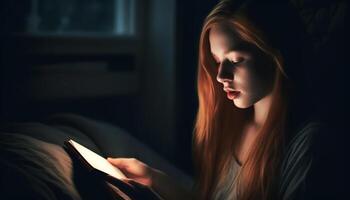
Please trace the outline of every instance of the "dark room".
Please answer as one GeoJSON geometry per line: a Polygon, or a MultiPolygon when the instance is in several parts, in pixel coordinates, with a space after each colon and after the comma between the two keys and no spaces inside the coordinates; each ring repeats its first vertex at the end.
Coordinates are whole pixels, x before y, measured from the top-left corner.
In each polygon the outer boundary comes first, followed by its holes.
{"type": "Polygon", "coordinates": [[[280,200],[345,199],[349,179],[345,178],[348,153],[348,139],[347,115],[349,106],[349,64],[346,49],[349,1],[343,0],[2,0],[0,4],[0,177],[0,199],[128,199],[135,200],[152,199],[177,200],[181,199],[280,200]]]}

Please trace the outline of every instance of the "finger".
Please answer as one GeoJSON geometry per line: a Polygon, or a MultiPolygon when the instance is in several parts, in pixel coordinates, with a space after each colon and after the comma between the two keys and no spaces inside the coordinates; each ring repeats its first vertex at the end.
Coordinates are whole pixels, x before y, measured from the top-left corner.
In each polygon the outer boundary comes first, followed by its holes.
{"type": "Polygon", "coordinates": [[[119,167],[124,167],[129,165],[129,162],[127,162],[131,159],[125,158],[112,158],[108,157],[107,160],[109,162],[114,165],[118,166],[119,167]]]}
{"type": "Polygon", "coordinates": [[[113,181],[112,184],[118,187],[129,195],[135,196],[138,197],[134,199],[138,199],[153,200],[158,200],[162,199],[159,194],[152,189],[152,188],[147,186],[132,179],[123,179],[119,180],[114,178],[115,177],[110,176],[111,181],[113,181]]]}
{"type": "Polygon", "coordinates": [[[118,179],[112,176],[108,175],[107,175],[105,180],[109,182],[114,185],[123,189],[127,189],[134,188],[134,186],[127,181],[129,179],[118,179]]]}
{"type": "Polygon", "coordinates": [[[130,179],[129,178],[128,183],[136,187],[142,187],[140,188],[144,187],[147,187],[147,185],[141,183],[132,179],[130,179]]]}
{"type": "Polygon", "coordinates": [[[98,170],[94,170],[96,171],[93,171],[93,174],[101,180],[104,180],[109,183],[113,185],[123,191],[127,193],[129,194],[127,195],[134,195],[135,191],[134,191],[136,187],[128,182],[126,180],[125,182],[103,172],[98,170]]]}
{"type": "Polygon", "coordinates": [[[134,181],[132,179],[128,178],[125,178],[121,179],[121,180],[128,183],[134,181]]]}
{"type": "Polygon", "coordinates": [[[148,185],[144,184],[141,182],[140,182],[137,180],[132,179],[128,178],[125,178],[120,180],[127,183],[130,185],[137,187],[148,187],[148,185]]]}
{"type": "Polygon", "coordinates": [[[117,179],[109,175],[108,175],[105,180],[107,181],[107,183],[111,184],[116,187],[121,191],[127,195],[128,196],[132,198],[130,199],[140,199],[135,197],[137,197],[137,194],[135,186],[132,185],[127,182],[125,182],[122,180],[117,179]]]}

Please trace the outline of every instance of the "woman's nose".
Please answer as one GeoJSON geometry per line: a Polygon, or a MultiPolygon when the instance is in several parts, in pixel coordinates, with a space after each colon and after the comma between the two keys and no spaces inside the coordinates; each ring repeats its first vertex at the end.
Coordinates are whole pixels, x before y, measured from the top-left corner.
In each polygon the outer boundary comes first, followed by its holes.
{"type": "Polygon", "coordinates": [[[232,66],[231,66],[229,61],[223,61],[219,66],[218,70],[217,77],[216,76],[218,82],[222,83],[227,82],[231,82],[233,79],[233,73],[232,66]]]}

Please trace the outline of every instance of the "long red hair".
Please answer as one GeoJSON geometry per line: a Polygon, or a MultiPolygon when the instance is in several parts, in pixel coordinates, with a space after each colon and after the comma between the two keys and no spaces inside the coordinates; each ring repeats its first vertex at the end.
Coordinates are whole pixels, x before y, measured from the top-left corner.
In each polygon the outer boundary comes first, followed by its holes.
{"type": "Polygon", "coordinates": [[[247,160],[243,163],[238,176],[237,189],[238,199],[243,200],[257,199],[261,200],[277,198],[277,190],[279,168],[284,145],[284,132],[287,102],[286,76],[283,69],[283,60],[279,51],[269,45],[269,41],[261,30],[257,29],[243,12],[233,13],[227,8],[227,2],[223,1],[217,5],[211,13],[207,16],[202,29],[199,45],[199,58],[197,84],[198,89],[199,107],[197,115],[194,133],[194,152],[195,166],[197,170],[197,184],[198,194],[200,199],[208,199],[212,198],[216,188],[224,184],[224,179],[232,163],[234,148],[240,136],[244,124],[252,114],[252,108],[242,109],[237,108],[232,102],[227,99],[221,85],[216,81],[217,69],[215,62],[210,52],[209,35],[209,31],[215,24],[223,22],[229,23],[242,40],[253,44],[271,58],[276,67],[274,84],[272,93],[273,95],[271,107],[268,114],[267,119],[252,146],[249,152],[247,160]]]}

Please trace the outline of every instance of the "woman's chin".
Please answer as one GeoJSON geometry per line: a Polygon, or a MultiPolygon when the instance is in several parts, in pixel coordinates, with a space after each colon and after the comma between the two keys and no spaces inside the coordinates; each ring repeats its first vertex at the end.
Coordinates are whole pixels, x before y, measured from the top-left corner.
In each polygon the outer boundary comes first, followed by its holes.
{"type": "Polygon", "coordinates": [[[248,108],[252,106],[253,105],[246,102],[242,101],[239,99],[235,99],[233,100],[232,100],[234,104],[237,108],[244,109],[248,108]]]}

